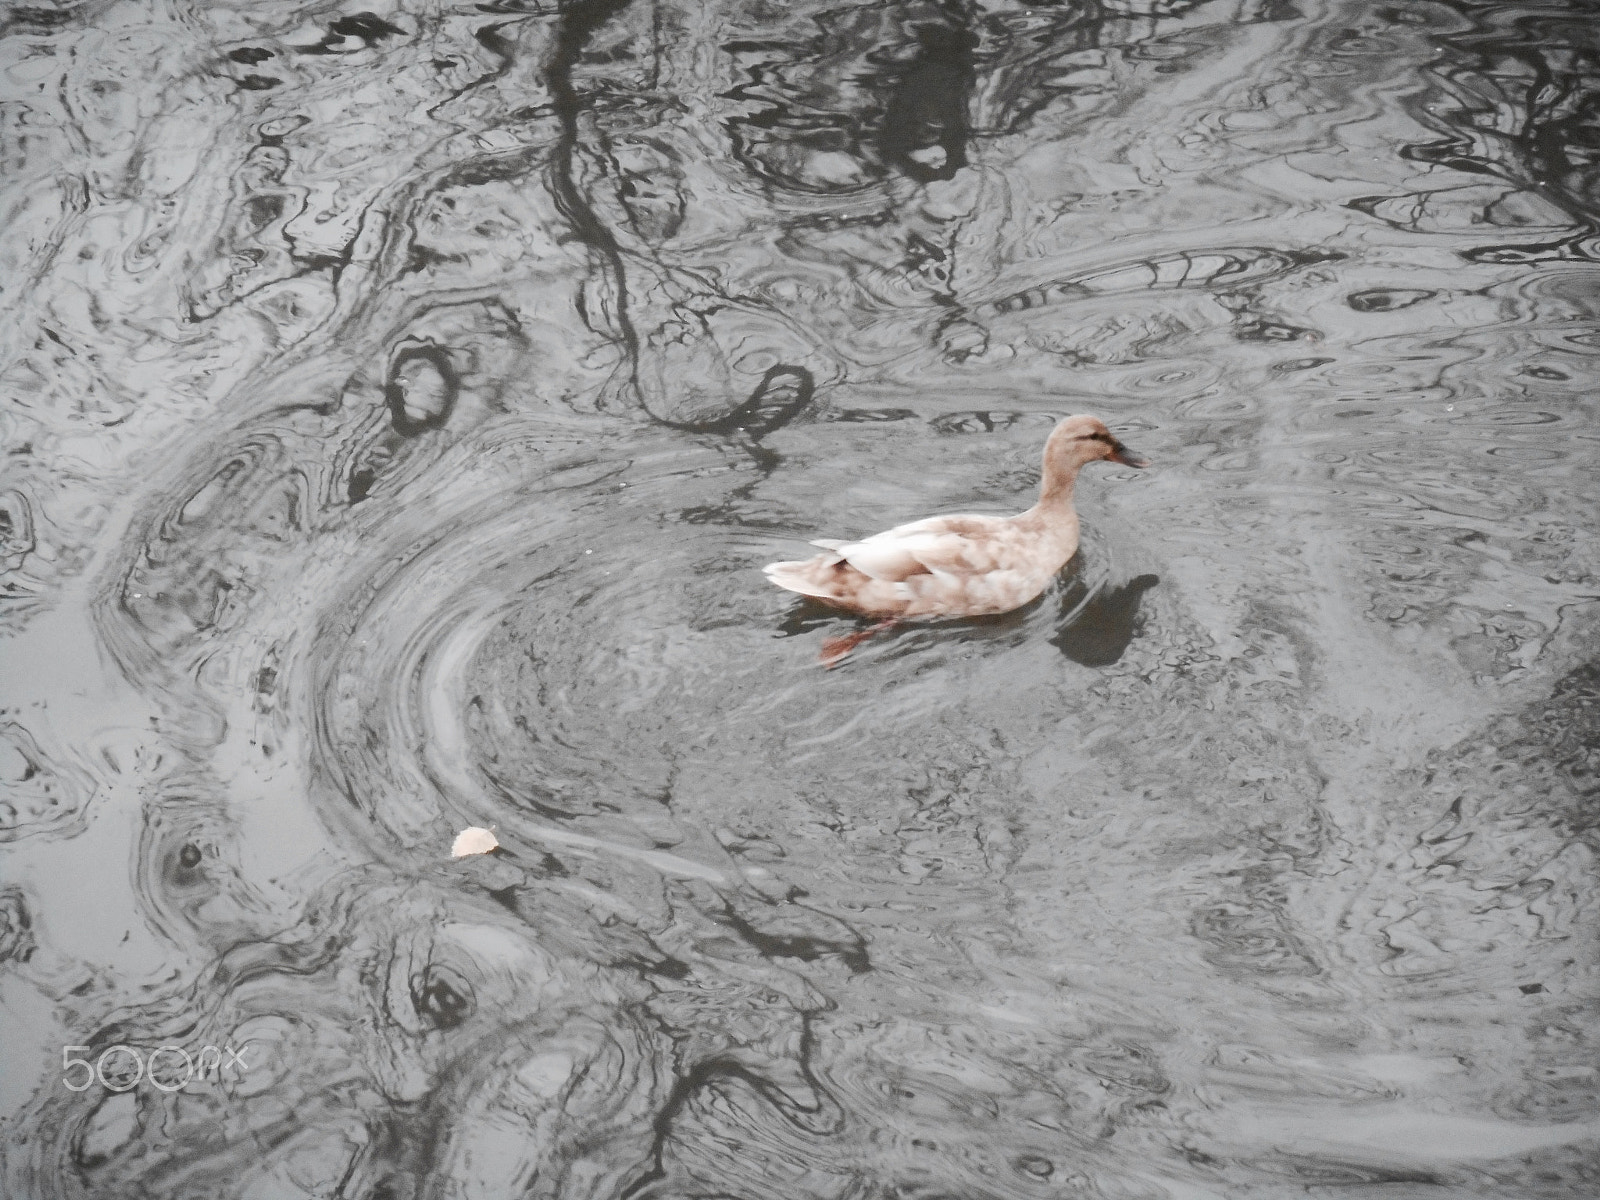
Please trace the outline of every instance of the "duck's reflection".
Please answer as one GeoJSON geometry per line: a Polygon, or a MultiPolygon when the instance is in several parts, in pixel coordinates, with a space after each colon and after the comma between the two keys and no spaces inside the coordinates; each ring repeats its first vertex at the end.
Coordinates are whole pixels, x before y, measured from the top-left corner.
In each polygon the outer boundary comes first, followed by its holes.
{"type": "Polygon", "coordinates": [[[1105,585],[1089,595],[1090,587],[1079,578],[1072,581],[1060,601],[1065,621],[1051,641],[1066,657],[1084,666],[1095,667],[1111,665],[1119,660],[1131,642],[1139,626],[1140,606],[1143,595],[1159,583],[1159,576],[1147,573],[1115,586],[1105,585]]]}
{"type": "MultiPolygon", "coordinates": [[[[1073,562],[1065,569],[1066,581],[1058,595],[1048,595],[1012,612],[991,616],[901,625],[897,632],[908,633],[933,627],[944,628],[961,641],[985,633],[1007,633],[1038,620],[1047,608],[1053,611],[1055,631],[1048,641],[1066,657],[1085,667],[1104,667],[1118,662],[1140,629],[1142,596],[1160,583],[1159,576],[1147,572],[1119,584],[1089,582],[1073,562]]],[[[789,637],[834,628],[848,614],[808,597],[793,606],[778,627],[779,636],[789,637]]],[[[895,633],[883,631],[884,640],[891,640],[895,633]]]]}

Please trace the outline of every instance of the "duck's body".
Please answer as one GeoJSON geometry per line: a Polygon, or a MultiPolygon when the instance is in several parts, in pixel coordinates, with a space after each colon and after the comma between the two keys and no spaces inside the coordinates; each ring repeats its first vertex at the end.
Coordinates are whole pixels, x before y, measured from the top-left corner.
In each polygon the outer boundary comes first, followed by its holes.
{"type": "Polygon", "coordinates": [[[1006,612],[1024,605],[1041,593],[1078,547],[1078,520],[1070,508],[1053,520],[1035,510],[1013,517],[960,514],[933,517],[905,524],[856,542],[816,541],[827,551],[808,560],[772,563],[764,570],[777,586],[865,615],[884,617],[974,616],[1006,612]]]}
{"type": "Polygon", "coordinates": [[[1011,517],[966,514],[938,516],[905,524],[856,542],[818,540],[826,552],[806,560],[771,563],[763,570],[779,586],[858,614],[891,619],[944,616],[968,617],[1008,612],[1035,599],[1078,549],[1079,523],[1072,501],[1077,472],[1089,462],[1106,459],[1138,467],[1146,462],[1120,443],[1096,417],[1080,416],[1065,418],[1052,433],[1045,447],[1040,499],[1031,509],[1011,517]]]}

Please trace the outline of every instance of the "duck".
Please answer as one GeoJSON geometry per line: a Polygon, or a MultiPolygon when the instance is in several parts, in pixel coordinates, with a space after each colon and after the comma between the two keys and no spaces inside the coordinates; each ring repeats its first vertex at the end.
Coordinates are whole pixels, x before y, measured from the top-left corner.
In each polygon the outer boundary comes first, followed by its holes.
{"type": "Polygon", "coordinates": [[[1078,473],[1092,462],[1109,461],[1136,468],[1148,467],[1150,461],[1121,442],[1097,416],[1073,415],[1060,420],[1044,444],[1039,502],[1017,515],[949,514],[912,521],[857,541],[818,539],[809,542],[824,552],[807,559],[769,563],[762,569],[772,584],[858,616],[877,618],[880,623],[860,633],[825,643],[823,657],[830,666],[861,641],[906,619],[995,615],[1015,610],[1035,600],[1078,550],[1080,526],[1073,500],[1078,473]]]}

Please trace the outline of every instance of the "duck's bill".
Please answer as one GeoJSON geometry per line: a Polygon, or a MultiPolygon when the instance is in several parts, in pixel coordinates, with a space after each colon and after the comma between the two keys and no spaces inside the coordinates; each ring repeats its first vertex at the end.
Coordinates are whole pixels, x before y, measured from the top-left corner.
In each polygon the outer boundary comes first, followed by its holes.
{"type": "Polygon", "coordinates": [[[1143,468],[1149,465],[1150,460],[1141,454],[1119,443],[1116,447],[1112,457],[1114,461],[1135,468],[1143,468]]]}

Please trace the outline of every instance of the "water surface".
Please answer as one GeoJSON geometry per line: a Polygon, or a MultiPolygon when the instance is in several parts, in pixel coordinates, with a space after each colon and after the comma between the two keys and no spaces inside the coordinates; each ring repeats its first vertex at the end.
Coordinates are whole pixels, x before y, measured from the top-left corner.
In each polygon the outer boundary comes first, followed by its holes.
{"type": "Polygon", "coordinates": [[[7,8],[0,42],[4,220],[0,220],[0,625],[0,990],[7,1197],[821,1197],[1589,1197],[1600,1191],[1597,789],[1600,776],[1600,25],[1584,3],[1124,0],[1115,4],[803,3],[150,4],[88,0],[7,8]],[[1004,619],[908,626],[821,670],[820,643],[852,626],[767,585],[761,563],[932,512],[1025,508],[1055,419],[1095,411],[1155,465],[1090,468],[1079,490],[1084,548],[1043,600],[1004,619]],[[125,1072],[71,1091],[61,1049],[94,1062],[116,1047],[227,1047],[243,1061],[171,1090],[125,1072]],[[465,826],[493,826],[504,852],[452,862],[450,840],[465,826]]]}

